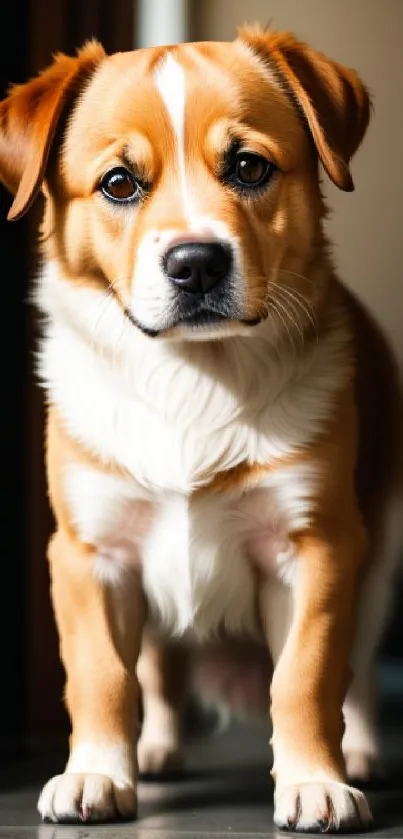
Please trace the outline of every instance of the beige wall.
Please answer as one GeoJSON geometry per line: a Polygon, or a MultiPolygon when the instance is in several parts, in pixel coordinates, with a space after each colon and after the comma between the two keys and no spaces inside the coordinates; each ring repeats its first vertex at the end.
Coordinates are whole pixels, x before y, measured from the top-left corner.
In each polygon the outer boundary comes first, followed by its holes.
{"type": "Polygon", "coordinates": [[[328,202],[334,213],[327,226],[335,245],[335,254],[340,276],[365,299],[384,325],[395,344],[403,365],[403,0],[197,0],[199,23],[198,39],[230,40],[233,36],[237,25],[245,21],[271,22],[272,27],[291,29],[300,37],[337,60],[356,68],[372,92],[375,106],[374,117],[367,136],[352,165],[356,188],[354,194],[343,194],[327,182],[325,189],[328,202]]]}

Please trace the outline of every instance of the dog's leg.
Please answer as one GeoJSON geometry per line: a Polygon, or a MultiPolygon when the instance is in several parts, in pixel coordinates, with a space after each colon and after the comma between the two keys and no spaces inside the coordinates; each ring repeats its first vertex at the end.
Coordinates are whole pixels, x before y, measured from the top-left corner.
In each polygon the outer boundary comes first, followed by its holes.
{"type": "Polygon", "coordinates": [[[380,761],[376,719],[377,689],[375,667],[376,654],[391,608],[394,578],[401,553],[403,527],[401,518],[402,498],[400,492],[386,499],[385,509],[381,515],[382,523],[370,540],[373,547],[361,589],[352,658],[353,679],[348,691],[344,706],[345,730],[343,741],[343,749],[348,777],[357,781],[364,782],[383,771],[380,761]]]}
{"type": "Polygon", "coordinates": [[[345,727],[343,742],[343,751],[345,758],[347,777],[356,781],[366,782],[377,772],[379,756],[378,741],[376,726],[376,684],[374,659],[386,617],[387,607],[390,597],[390,574],[386,579],[383,570],[384,563],[377,561],[366,573],[360,596],[359,607],[352,657],[353,678],[348,691],[343,708],[345,727]]]}
{"type": "Polygon", "coordinates": [[[181,719],[188,686],[188,650],[183,646],[167,643],[145,634],[138,666],[138,675],[142,690],[144,716],[142,730],[138,746],[138,757],[140,773],[147,774],[174,773],[180,771],[183,765],[183,757],[181,749],[181,719]]]}
{"type": "Polygon", "coordinates": [[[364,783],[369,781],[380,773],[381,769],[379,761],[379,749],[376,719],[377,697],[375,667],[373,660],[367,661],[365,666],[360,665],[359,672],[355,671],[353,681],[348,691],[343,708],[345,731],[343,739],[343,752],[345,760],[347,778],[352,782],[364,783]]]}
{"type": "Polygon", "coordinates": [[[270,637],[275,622],[270,620],[271,582],[267,579],[261,590],[262,615],[275,663],[271,694],[272,702],[275,797],[275,822],[281,828],[305,831],[343,831],[364,828],[371,823],[371,814],[363,794],[345,784],[344,762],[341,749],[342,731],[342,706],[348,680],[348,664],[358,567],[364,550],[360,526],[344,522],[331,533],[301,534],[295,541],[297,569],[290,602],[284,586],[282,609],[276,609],[275,636],[270,637]]]}
{"type": "Polygon", "coordinates": [[[50,821],[92,821],[133,817],[136,811],[136,781],[137,777],[136,742],[138,731],[139,691],[135,668],[140,646],[144,611],[143,595],[138,577],[134,571],[128,571],[122,584],[114,587],[99,582],[94,572],[95,553],[64,532],[58,532],[51,543],[49,553],[52,583],[52,596],[61,644],[61,654],[67,672],[66,701],[72,724],[69,759],[64,773],[51,779],[43,789],[38,805],[41,816],[50,821]]]}

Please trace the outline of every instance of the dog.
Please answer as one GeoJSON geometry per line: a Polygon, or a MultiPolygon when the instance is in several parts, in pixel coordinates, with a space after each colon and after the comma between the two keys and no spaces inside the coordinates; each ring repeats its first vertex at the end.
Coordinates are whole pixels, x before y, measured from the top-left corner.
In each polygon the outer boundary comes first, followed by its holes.
{"type": "Polygon", "coordinates": [[[245,640],[270,651],[274,677],[264,679],[265,705],[272,715],[276,825],[295,831],[342,831],[368,828],[372,819],[366,797],[348,781],[371,773],[377,752],[372,696],[372,662],[387,614],[400,537],[402,485],[402,403],[397,369],[387,342],[370,315],[336,276],[324,230],[325,206],[321,193],[319,163],[338,189],[354,189],[349,163],[366,133],[371,109],[368,92],[355,73],[286,34],[251,26],[242,29],[233,43],[200,43],[106,55],[100,43],[89,41],[73,58],[60,54],[39,77],[13,88],[1,105],[0,178],[14,196],[8,219],[20,219],[41,191],[45,200],[41,233],[43,262],[34,297],[44,319],[38,367],[48,404],[46,456],[50,499],[58,526],[49,547],[52,598],[67,677],[66,704],[73,724],[67,769],[44,785],[38,807],[45,821],[91,821],[135,817],[137,770],[159,772],[180,759],[180,714],[190,680],[188,647],[222,641],[233,654],[245,640]],[[144,717],[138,747],[141,695],[144,717]]]}

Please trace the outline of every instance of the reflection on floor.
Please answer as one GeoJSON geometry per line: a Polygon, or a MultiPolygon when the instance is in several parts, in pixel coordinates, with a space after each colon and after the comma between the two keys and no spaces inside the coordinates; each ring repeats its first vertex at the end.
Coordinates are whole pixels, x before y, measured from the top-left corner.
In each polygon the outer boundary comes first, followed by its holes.
{"type": "MultiPolygon", "coordinates": [[[[142,783],[140,787],[140,801],[138,822],[132,824],[93,826],[62,826],[40,825],[35,807],[39,788],[44,780],[62,769],[63,756],[54,755],[16,762],[0,767],[0,839],[131,839],[218,839],[224,837],[241,837],[253,839],[267,839],[278,835],[273,827],[271,802],[272,794],[268,769],[269,764],[268,733],[261,727],[233,725],[230,729],[206,740],[189,744],[187,773],[182,781],[160,784],[142,783]]],[[[383,668],[384,699],[381,713],[386,769],[386,780],[370,789],[369,795],[376,822],[372,837],[403,837],[403,675],[401,669],[383,668]]]]}

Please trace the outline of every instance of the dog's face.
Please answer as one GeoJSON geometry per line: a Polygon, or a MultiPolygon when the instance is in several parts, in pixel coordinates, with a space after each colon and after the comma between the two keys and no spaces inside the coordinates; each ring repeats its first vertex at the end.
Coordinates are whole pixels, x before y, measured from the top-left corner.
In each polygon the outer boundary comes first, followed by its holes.
{"type": "Polygon", "coordinates": [[[155,50],[114,56],[105,61],[76,107],[62,151],[62,166],[54,187],[56,220],[62,236],[69,272],[79,276],[89,270],[110,282],[126,311],[139,328],[153,335],[172,335],[173,331],[185,336],[238,331],[266,315],[270,281],[275,280],[290,242],[297,243],[301,259],[311,249],[319,203],[311,185],[315,182],[315,165],[305,130],[287,96],[241,44],[180,47],[173,52],[155,50]]]}
{"type": "Polygon", "coordinates": [[[44,228],[50,257],[57,259],[69,280],[112,292],[128,320],[152,337],[207,338],[247,332],[274,311],[285,329],[290,308],[306,326],[321,288],[305,278],[320,240],[321,201],[317,167],[318,155],[333,180],[343,189],[353,188],[347,162],[363,136],[368,119],[368,96],[354,75],[294,41],[291,37],[249,30],[232,44],[196,44],[167,49],[157,48],[105,57],[97,44],[85,48],[76,59],[59,58],[47,74],[19,88],[3,104],[3,135],[0,141],[0,167],[5,183],[17,193],[14,216],[24,211],[45,175],[45,192],[48,197],[44,228]],[[28,136],[18,162],[11,134],[21,134],[24,115],[27,135],[37,127],[37,137],[28,136]],[[58,134],[53,132],[65,109],[69,114],[58,134]],[[29,157],[34,150],[42,162],[35,167],[29,157]]]}

